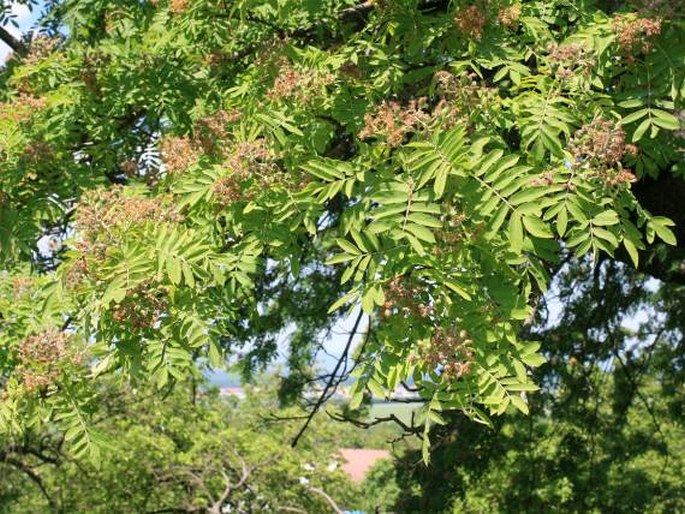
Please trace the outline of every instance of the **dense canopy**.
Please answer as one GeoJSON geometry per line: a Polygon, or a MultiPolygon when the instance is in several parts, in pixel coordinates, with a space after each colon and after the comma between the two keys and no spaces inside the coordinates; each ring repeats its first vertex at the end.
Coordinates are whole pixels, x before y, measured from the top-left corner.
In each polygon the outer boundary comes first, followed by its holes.
{"type": "MultiPolygon", "coordinates": [[[[456,410],[484,423],[511,407],[527,413],[526,395],[536,389],[529,370],[545,362],[537,344],[522,337],[534,319],[539,298],[570,256],[615,257],[668,280],[682,280],[672,226],[685,218],[678,193],[683,191],[681,112],[685,90],[685,13],[677,2],[376,0],[193,0],[149,1],[67,0],[47,4],[42,29],[19,41],[0,33],[16,50],[1,72],[0,142],[0,430],[13,435],[48,422],[64,430],[74,454],[97,456],[98,437],[89,420],[97,409],[100,377],[153,382],[162,396],[174,383],[198,377],[205,367],[237,363],[246,375],[275,358],[279,332],[292,329],[283,398],[295,396],[312,378],[320,335],[342,315],[352,315],[366,335],[355,356],[353,410],[368,392],[383,397],[405,383],[426,401],[412,429],[443,423],[443,411],[456,410]]],[[[342,363],[325,383],[331,387],[348,373],[342,363]]]]}

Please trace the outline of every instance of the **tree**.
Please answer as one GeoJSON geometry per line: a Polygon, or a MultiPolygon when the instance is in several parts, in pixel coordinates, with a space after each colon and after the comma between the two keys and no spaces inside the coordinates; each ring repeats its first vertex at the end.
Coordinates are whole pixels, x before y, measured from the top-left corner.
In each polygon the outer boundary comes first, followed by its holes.
{"type": "Polygon", "coordinates": [[[293,415],[299,411],[279,411],[274,390],[249,390],[246,400],[225,399],[203,387],[194,400],[189,387],[179,387],[164,400],[152,389],[119,388],[116,384],[110,384],[94,425],[106,441],[99,466],[69,458],[61,434],[28,433],[21,445],[5,445],[6,453],[0,461],[0,509],[4,512],[135,512],[146,513],[179,512],[183,513],[332,512],[340,506],[353,507],[356,501],[354,484],[341,471],[337,449],[344,445],[347,432],[331,422],[315,423],[295,450],[288,445],[292,423],[277,422],[263,415],[267,411],[278,411],[282,416],[293,415]]]}
{"type": "MultiPolygon", "coordinates": [[[[311,367],[318,343],[316,336],[343,312],[362,307],[354,330],[365,327],[366,338],[356,357],[353,410],[368,391],[383,397],[405,382],[418,390],[426,404],[409,430],[426,435],[431,425],[444,423],[444,411],[457,410],[485,425],[511,407],[528,413],[526,394],[537,389],[528,371],[544,362],[537,343],[521,339],[551,278],[569,255],[622,259],[664,278],[682,281],[683,271],[670,265],[682,249],[668,250],[657,241],[676,246],[672,220],[684,220],[677,193],[682,190],[680,112],[684,90],[682,9],[667,2],[544,2],[404,0],[370,2],[279,0],[179,0],[126,3],[100,0],[49,3],[42,33],[23,42],[4,39],[17,50],[2,74],[4,102],[0,115],[3,169],[0,179],[1,324],[2,428],[14,434],[50,419],[64,430],[75,454],[97,456],[97,436],[90,428],[102,377],[152,381],[162,390],[198,375],[205,362],[217,367],[245,347],[242,362],[246,375],[275,355],[274,333],[297,324],[284,399],[315,379],[311,367]]],[[[325,379],[322,401],[347,374],[343,360],[325,379]]]]}
{"type": "Polygon", "coordinates": [[[499,420],[494,431],[484,431],[463,417],[454,417],[435,434],[437,450],[430,467],[421,466],[419,451],[405,455],[387,475],[396,493],[390,511],[405,512],[670,512],[683,510],[683,379],[683,286],[656,282],[622,265],[606,262],[590,275],[584,262],[569,267],[559,278],[555,289],[564,309],[548,323],[540,323],[533,334],[541,340],[548,362],[535,372],[542,390],[530,399],[531,416],[512,416],[499,420]],[[631,320],[636,311],[644,315],[631,320]]]}

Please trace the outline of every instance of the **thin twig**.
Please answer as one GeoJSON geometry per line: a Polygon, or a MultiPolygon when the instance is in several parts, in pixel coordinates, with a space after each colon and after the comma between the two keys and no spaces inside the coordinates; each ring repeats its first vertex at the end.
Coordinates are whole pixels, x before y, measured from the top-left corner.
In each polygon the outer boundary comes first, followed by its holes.
{"type": "Polygon", "coordinates": [[[338,372],[344,361],[347,360],[348,353],[362,319],[364,310],[360,309],[346,344],[345,348],[334,369],[323,391],[303,425],[291,442],[291,445],[294,449],[311,422],[313,418],[326,400],[329,390],[333,387],[334,392],[337,385],[334,387],[333,385],[338,372]]]}

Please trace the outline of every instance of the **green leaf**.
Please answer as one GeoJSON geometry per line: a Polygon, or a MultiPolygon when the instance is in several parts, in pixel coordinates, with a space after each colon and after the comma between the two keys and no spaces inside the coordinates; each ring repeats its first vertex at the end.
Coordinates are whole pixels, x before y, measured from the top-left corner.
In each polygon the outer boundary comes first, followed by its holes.
{"type": "Polygon", "coordinates": [[[650,110],[649,108],[645,108],[638,111],[636,111],[622,118],[622,124],[627,125],[641,119],[649,114],[650,110]]]}
{"type": "Polygon", "coordinates": [[[640,140],[644,135],[651,125],[651,119],[647,118],[640,124],[633,134],[632,138],[632,142],[636,142],[640,140]]]}
{"type": "Polygon", "coordinates": [[[459,295],[464,299],[471,302],[472,298],[471,295],[461,286],[455,282],[447,279],[444,283],[448,288],[455,292],[459,295]]]}
{"type": "Polygon", "coordinates": [[[568,201],[566,204],[568,210],[574,220],[580,223],[583,223],[588,221],[587,217],[580,205],[574,201],[568,201]]]}
{"type": "Polygon", "coordinates": [[[419,212],[411,212],[407,219],[418,224],[422,226],[434,228],[441,228],[443,224],[441,221],[431,215],[419,212]]]}
{"type": "Polygon", "coordinates": [[[526,415],[530,414],[529,413],[529,409],[527,403],[520,396],[516,395],[512,395],[510,398],[512,405],[513,405],[521,412],[526,415]]]}
{"type": "Polygon", "coordinates": [[[441,168],[437,173],[434,184],[434,190],[437,196],[437,197],[441,197],[445,191],[447,176],[447,170],[441,168]]]}
{"type": "MultiPolygon", "coordinates": [[[[618,103],[617,105],[622,108],[628,109],[632,109],[634,108],[643,106],[644,104],[643,100],[640,98],[634,98],[626,100],[625,100],[618,103]]],[[[625,118],[624,118],[622,123],[626,123],[625,118]]]]}
{"type": "Polygon", "coordinates": [[[357,290],[353,290],[346,294],[340,298],[330,306],[327,312],[329,314],[334,312],[347,303],[357,299],[359,294],[357,290]]]}
{"type": "Polygon", "coordinates": [[[674,131],[680,129],[680,121],[672,114],[662,110],[656,109],[652,109],[652,114],[656,117],[653,119],[653,123],[665,129],[674,131]]]}
{"type": "Polygon", "coordinates": [[[653,221],[653,226],[656,233],[659,238],[666,243],[673,246],[677,246],[677,241],[675,235],[671,229],[664,225],[653,221]]]}
{"type": "Polygon", "coordinates": [[[425,465],[428,466],[430,462],[430,449],[431,445],[429,437],[429,424],[430,423],[426,422],[422,438],[422,459],[425,465]]]}
{"type": "Polygon", "coordinates": [[[614,249],[616,247],[620,244],[617,238],[612,232],[605,229],[597,227],[593,227],[593,235],[610,243],[614,249]]]}
{"type": "Polygon", "coordinates": [[[166,268],[169,278],[174,285],[180,284],[182,277],[182,272],[180,263],[177,258],[170,257],[166,259],[166,268]]]}
{"type": "Polygon", "coordinates": [[[423,246],[420,242],[416,237],[409,233],[405,233],[404,236],[416,253],[422,256],[425,254],[425,250],[423,246]]]}
{"type": "Polygon", "coordinates": [[[357,256],[344,253],[340,253],[342,254],[337,254],[333,256],[326,260],[326,265],[332,265],[347,262],[356,258],[357,256]]]}
{"type": "Polygon", "coordinates": [[[209,361],[212,367],[217,368],[221,367],[223,363],[223,359],[222,355],[221,350],[218,345],[215,341],[210,341],[208,348],[208,355],[209,361]]]}
{"type": "Polygon", "coordinates": [[[183,275],[186,285],[191,288],[195,288],[195,279],[192,267],[185,261],[182,266],[183,275]]]}
{"type": "Polygon", "coordinates": [[[341,238],[337,238],[336,241],[339,247],[349,254],[352,255],[360,255],[363,253],[359,249],[347,240],[341,238]]]}
{"type": "Polygon", "coordinates": [[[365,253],[369,253],[369,249],[366,246],[366,244],[361,236],[361,234],[356,229],[352,228],[349,233],[352,238],[357,246],[361,251],[365,253]]]}
{"type": "Polygon", "coordinates": [[[121,281],[112,281],[108,286],[102,298],[102,303],[107,306],[110,302],[119,303],[125,298],[127,290],[122,285],[121,281]]]}
{"type": "Polygon", "coordinates": [[[599,226],[609,226],[618,224],[620,220],[617,213],[612,210],[607,210],[592,218],[592,224],[599,226]]]}
{"type": "Polygon", "coordinates": [[[549,192],[548,188],[532,187],[518,192],[509,198],[509,203],[515,206],[537,200],[549,192]]]}
{"type": "Polygon", "coordinates": [[[628,239],[624,237],[623,244],[633,263],[636,269],[639,264],[639,254],[637,249],[634,243],[628,239]]]}
{"type": "Polygon", "coordinates": [[[373,289],[369,289],[363,294],[362,299],[362,309],[365,314],[372,314],[374,310],[375,306],[375,294],[373,289]]]}
{"type": "Polygon", "coordinates": [[[357,267],[362,260],[362,256],[357,256],[344,271],[341,277],[341,284],[348,282],[352,277],[357,267]]]}
{"type": "Polygon", "coordinates": [[[428,229],[423,226],[412,223],[408,223],[404,229],[409,232],[418,238],[429,243],[435,243],[436,241],[434,236],[432,232],[428,229]]]}
{"type": "Polygon", "coordinates": [[[545,358],[541,354],[535,353],[534,353],[520,357],[522,361],[529,366],[534,367],[539,367],[547,362],[545,358]]]}
{"type": "Polygon", "coordinates": [[[374,396],[374,397],[382,399],[387,397],[386,392],[379,382],[375,378],[371,378],[366,385],[367,387],[374,396]]]}
{"type": "Polygon", "coordinates": [[[408,200],[408,191],[387,190],[383,190],[376,193],[371,196],[371,199],[383,205],[396,204],[406,204],[408,200]]]}
{"type": "Polygon", "coordinates": [[[367,227],[367,231],[374,235],[379,234],[388,230],[394,226],[394,223],[390,220],[377,220],[370,223],[367,227]]]}
{"type": "Polygon", "coordinates": [[[405,205],[391,205],[383,206],[375,210],[371,211],[370,217],[375,220],[379,220],[384,218],[398,214],[405,213],[406,209],[405,205]]]}
{"type": "Polygon", "coordinates": [[[539,390],[539,387],[532,383],[523,382],[519,382],[515,377],[510,381],[504,378],[501,382],[506,386],[507,391],[526,392],[534,392],[539,390]]]}
{"type": "Polygon", "coordinates": [[[557,231],[560,237],[563,237],[566,233],[568,221],[568,214],[566,208],[562,207],[559,211],[556,220],[556,225],[557,231]]]}
{"type": "Polygon", "coordinates": [[[536,217],[524,216],[522,219],[527,232],[535,237],[544,238],[552,238],[553,234],[549,228],[541,219],[536,217]]]}
{"type": "Polygon", "coordinates": [[[523,231],[522,218],[517,212],[511,215],[509,222],[508,231],[509,241],[513,251],[519,254],[523,246],[523,242],[524,236],[523,231]]]}
{"type": "Polygon", "coordinates": [[[589,240],[590,234],[584,230],[575,230],[570,233],[574,234],[565,242],[569,247],[573,247],[579,245],[584,242],[589,240]]]}

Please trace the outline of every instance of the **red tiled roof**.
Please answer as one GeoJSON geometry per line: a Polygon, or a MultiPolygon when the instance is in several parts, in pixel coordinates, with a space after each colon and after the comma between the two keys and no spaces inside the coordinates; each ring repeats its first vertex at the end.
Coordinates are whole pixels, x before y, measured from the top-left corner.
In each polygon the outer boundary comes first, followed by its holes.
{"type": "Polygon", "coordinates": [[[360,449],[339,449],[338,452],[345,461],[342,465],[342,470],[346,472],[353,480],[359,482],[363,480],[365,475],[369,468],[373,466],[378,460],[391,458],[390,452],[386,450],[360,449]]]}

